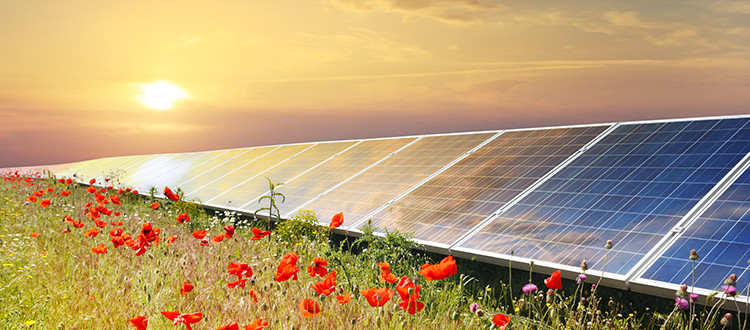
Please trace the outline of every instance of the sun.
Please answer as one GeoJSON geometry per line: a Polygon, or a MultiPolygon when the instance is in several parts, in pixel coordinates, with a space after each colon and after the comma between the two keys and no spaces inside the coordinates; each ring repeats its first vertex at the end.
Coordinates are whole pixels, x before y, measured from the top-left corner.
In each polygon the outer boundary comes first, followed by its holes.
{"type": "Polygon", "coordinates": [[[187,99],[187,93],[179,87],[166,81],[157,81],[157,82],[146,84],[141,84],[140,91],[136,98],[145,105],[153,109],[163,111],[171,109],[176,103],[187,99]]]}

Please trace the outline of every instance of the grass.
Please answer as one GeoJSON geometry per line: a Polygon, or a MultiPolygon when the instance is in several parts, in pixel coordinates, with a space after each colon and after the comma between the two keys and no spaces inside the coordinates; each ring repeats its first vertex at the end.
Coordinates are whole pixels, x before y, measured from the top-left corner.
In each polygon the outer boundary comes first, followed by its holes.
{"type": "MultiPolygon", "coordinates": [[[[100,216],[107,224],[96,237],[85,237],[84,232],[97,226],[85,213],[97,205],[94,194],[75,184],[66,185],[55,180],[23,180],[19,177],[5,177],[0,185],[0,329],[125,329],[130,327],[129,319],[139,315],[147,317],[149,329],[183,329],[183,324],[174,325],[162,312],[178,310],[182,313],[202,313],[202,319],[193,325],[195,329],[215,329],[236,322],[241,327],[258,319],[268,322],[268,329],[485,329],[493,327],[492,318],[499,314],[510,317],[509,329],[684,329],[691,328],[687,313],[660,299],[650,298],[667,308],[660,311],[644,309],[641,296],[603,289],[591,290],[591,282],[562,281],[562,289],[547,291],[543,280],[550,275],[530,274],[458,259],[457,273],[441,280],[427,281],[419,272],[422,264],[437,264],[444,256],[415,252],[411,235],[393,232],[383,237],[372,236],[370,227],[359,240],[333,235],[327,227],[318,226],[314,213],[305,211],[273,228],[262,228],[267,224],[224,211],[206,211],[194,203],[159,200],[110,189],[95,193],[108,197],[119,196],[122,205],[102,204],[120,216],[100,216]],[[388,262],[395,277],[407,276],[421,287],[418,300],[426,307],[413,315],[400,308],[401,297],[396,292],[383,307],[371,307],[360,291],[371,288],[395,289],[396,283],[384,283],[379,280],[382,262],[388,262]],[[136,238],[147,221],[159,230],[160,243],[151,243],[142,256],[126,244],[115,249],[109,231],[117,227],[136,238]],[[323,281],[322,277],[310,277],[305,267],[317,256],[328,261],[328,269],[337,273],[335,291],[328,296],[318,297],[310,285],[323,281]],[[297,280],[276,281],[275,276],[282,258],[293,251],[299,256],[297,280]],[[245,287],[230,288],[226,285],[238,279],[227,272],[230,263],[246,263],[253,269],[245,287]],[[314,299],[322,312],[308,319],[302,315],[299,304],[305,299],[314,299]],[[210,239],[225,233],[224,225],[233,225],[236,231],[233,236],[212,244],[210,239]],[[273,229],[269,236],[254,241],[250,228],[273,229]],[[195,230],[207,230],[207,247],[191,235],[195,230]],[[529,283],[537,284],[539,290],[533,294],[524,294],[519,287],[529,283]],[[335,297],[351,293],[354,297],[346,304],[338,305],[335,297]],[[107,246],[107,254],[97,254],[91,250],[100,244],[107,246]],[[180,294],[184,281],[195,288],[184,296],[180,294]],[[81,229],[63,219],[67,216],[84,223],[81,229]],[[180,213],[187,213],[191,220],[180,224],[176,219],[180,213]],[[39,190],[36,203],[26,199],[39,190]],[[41,207],[41,200],[50,199],[49,207],[41,207]],[[178,236],[173,243],[167,245],[166,238],[178,236]],[[155,200],[161,205],[157,210],[150,207],[155,200]],[[59,194],[66,190],[72,192],[68,197],[59,194]]],[[[733,326],[723,326],[721,320],[726,311],[717,308],[699,306],[691,329],[743,328],[748,316],[733,314],[733,326]]],[[[726,297],[719,295],[715,301],[727,303],[726,297]]]]}

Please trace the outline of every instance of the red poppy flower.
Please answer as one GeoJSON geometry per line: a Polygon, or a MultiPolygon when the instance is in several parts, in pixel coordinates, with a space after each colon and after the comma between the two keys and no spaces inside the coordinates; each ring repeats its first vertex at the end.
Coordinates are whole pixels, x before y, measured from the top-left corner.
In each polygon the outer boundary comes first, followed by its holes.
{"type": "Polygon", "coordinates": [[[69,191],[63,191],[59,194],[61,195],[64,196],[68,196],[72,193],[69,191]]]}
{"type": "Polygon", "coordinates": [[[510,321],[510,318],[506,315],[498,313],[492,319],[492,323],[497,326],[502,330],[506,329],[507,326],[510,321]]]}
{"type": "Polygon", "coordinates": [[[228,324],[220,327],[215,330],[239,330],[239,327],[237,323],[236,322],[234,323],[228,324]]]}
{"type": "Polygon", "coordinates": [[[119,236],[115,236],[111,240],[115,248],[117,248],[125,244],[125,240],[123,238],[119,236]]]}
{"type": "Polygon", "coordinates": [[[92,228],[88,230],[84,233],[84,237],[85,236],[93,238],[97,236],[99,232],[99,230],[95,228],[92,228]]]}
{"type": "Polygon", "coordinates": [[[311,261],[310,266],[307,267],[308,272],[311,277],[319,276],[323,277],[324,275],[325,277],[328,272],[328,270],[323,266],[327,266],[328,264],[326,260],[322,258],[318,257],[316,257],[311,261]]]}
{"type": "Polygon", "coordinates": [[[408,300],[410,296],[414,296],[416,299],[420,299],[419,292],[421,288],[421,285],[417,286],[406,276],[405,276],[400,279],[398,284],[396,285],[396,289],[400,296],[402,300],[408,300]],[[410,288],[412,291],[411,295],[409,292],[410,288]]]}
{"type": "Polygon", "coordinates": [[[202,320],[202,313],[199,312],[190,314],[181,314],[178,309],[177,311],[168,312],[164,311],[160,313],[168,318],[175,326],[179,323],[183,323],[186,327],[187,330],[192,330],[191,324],[197,323],[202,320]]]}
{"type": "Polygon", "coordinates": [[[447,256],[438,264],[433,265],[425,264],[420,267],[423,269],[418,272],[423,275],[427,281],[440,280],[444,279],[448,277],[457,273],[457,269],[456,262],[454,261],[452,256],[447,256]]]}
{"type": "Polygon", "coordinates": [[[89,182],[90,185],[93,185],[96,181],[96,179],[91,179],[89,182]]]}
{"type": "Polygon", "coordinates": [[[549,288],[552,289],[562,289],[561,271],[559,270],[555,272],[550,277],[544,280],[545,285],[549,288]]]}
{"type": "Polygon", "coordinates": [[[124,233],[123,229],[119,228],[114,228],[116,229],[112,229],[109,233],[110,236],[113,237],[120,236],[124,233]]]}
{"type": "Polygon", "coordinates": [[[92,247],[92,252],[98,254],[106,254],[107,252],[107,246],[106,248],[103,244],[99,244],[99,245],[93,248],[92,247]]]}
{"type": "Polygon", "coordinates": [[[189,215],[186,213],[181,213],[183,214],[179,214],[176,219],[179,223],[182,223],[190,221],[189,215]]]}
{"type": "Polygon", "coordinates": [[[163,193],[168,199],[174,201],[178,201],[179,199],[179,195],[173,193],[171,189],[165,186],[163,193]]]}
{"type": "Polygon", "coordinates": [[[64,229],[63,228],[62,233],[69,233],[72,231],[68,229],[64,229]]]}
{"type": "Polygon", "coordinates": [[[185,281],[183,284],[183,288],[180,291],[181,295],[183,296],[192,291],[194,287],[194,286],[185,281]]]}
{"type": "Polygon", "coordinates": [[[301,315],[306,318],[312,318],[320,314],[321,313],[321,309],[319,308],[318,304],[315,300],[309,299],[303,299],[300,304],[299,306],[301,310],[301,315]]]}
{"type": "Polygon", "coordinates": [[[223,233],[222,235],[214,236],[212,239],[212,243],[215,244],[221,242],[225,237],[225,235],[223,233]]]}
{"type": "Polygon", "coordinates": [[[259,300],[257,296],[255,291],[254,290],[250,290],[249,293],[250,298],[251,296],[251,300],[253,303],[257,303],[259,300]]]}
{"type": "Polygon", "coordinates": [[[262,231],[259,229],[255,227],[254,227],[251,229],[254,235],[250,240],[259,240],[259,239],[268,235],[272,232],[268,231],[262,231]]]}
{"type": "Polygon", "coordinates": [[[277,268],[277,272],[275,276],[275,281],[280,282],[285,281],[291,278],[293,280],[297,280],[297,273],[299,269],[296,265],[296,263],[299,258],[295,251],[284,256],[281,261],[277,268]]]}
{"type": "Polygon", "coordinates": [[[400,279],[393,274],[389,268],[390,266],[388,262],[383,262],[377,264],[380,269],[381,267],[381,274],[379,277],[379,281],[382,283],[388,282],[389,283],[393,283],[398,281],[400,279]]]}
{"type": "Polygon", "coordinates": [[[150,205],[153,210],[157,210],[160,206],[161,205],[157,202],[155,202],[150,205]]]}
{"type": "Polygon", "coordinates": [[[317,292],[318,296],[323,295],[327,296],[334,292],[336,288],[336,280],[335,282],[336,272],[332,270],[326,277],[323,281],[312,284],[312,288],[317,292]]]}
{"type": "Polygon", "coordinates": [[[392,290],[385,288],[372,288],[360,291],[361,293],[372,307],[380,307],[384,305],[390,299],[393,294],[392,290]]]}
{"type": "Polygon", "coordinates": [[[147,317],[139,315],[128,320],[137,330],[146,330],[148,325],[148,319],[147,317]]]}
{"type": "MultiPolygon", "coordinates": [[[[132,190],[132,193],[136,195],[140,194],[139,193],[138,190],[132,190]]],[[[130,189],[129,187],[128,189],[130,189]]]]}
{"type": "Polygon", "coordinates": [[[46,199],[41,201],[40,202],[40,206],[41,206],[45,208],[47,208],[51,203],[52,202],[48,199],[46,199]]]}
{"type": "Polygon", "coordinates": [[[252,323],[248,325],[243,326],[243,330],[261,330],[264,328],[269,325],[269,323],[264,321],[261,319],[257,319],[252,323]]]}
{"type": "Polygon", "coordinates": [[[95,187],[91,186],[86,189],[87,194],[88,193],[94,193],[98,190],[95,187]]]}
{"type": "Polygon", "coordinates": [[[108,224],[105,222],[98,219],[96,220],[95,221],[95,225],[100,228],[103,228],[107,226],[108,224]]]}
{"type": "Polygon", "coordinates": [[[332,219],[331,223],[329,224],[329,228],[333,229],[338,227],[342,224],[344,220],[343,216],[343,212],[337,214],[335,214],[332,219]]]}
{"type": "Polygon", "coordinates": [[[338,296],[336,297],[337,301],[337,305],[340,305],[348,303],[353,296],[354,295],[350,293],[342,296],[338,296]]]}
{"type": "Polygon", "coordinates": [[[68,185],[73,183],[71,182],[73,182],[71,178],[67,178],[66,180],[65,178],[65,184],[68,185]]]}
{"type": "Polygon", "coordinates": [[[245,284],[248,279],[238,279],[238,281],[228,283],[227,286],[234,289],[235,288],[238,286],[241,288],[245,288],[245,284]]]}
{"type": "Polygon", "coordinates": [[[27,201],[32,202],[30,203],[34,203],[37,201],[37,197],[38,196],[32,195],[28,197],[27,196],[27,201]]]}
{"type": "Polygon", "coordinates": [[[234,226],[232,225],[226,225],[225,227],[224,225],[225,232],[224,236],[226,237],[224,238],[230,239],[233,237],[235,230],[234,226]]]}
{"type": "Polygon", "coordinates": [[[228,273],[234,275],[238,276],[238,278],[242,278],[242,276],[251,277],[253,274],[251,267],[247,264],[235,263],[233,262],[228,265],[228,273]]]}
{"type": "Polygon", "coordinates": [[[110,196],[110,200],[113,204],[118,205],[122,205],[121,200],[118,196],[114,195],[112,196],[110,196]]]}
{"type": "Polygon", "coordinates": [[[117,194],[120,195],[122,195],[124,192],[124,190],[120,188],[120,189],[117,190],[117,194]]]}
{"type": "Polygon", "coordinates": [[[204,246],[209,246],[209,244],[208,240],[204,240],[206,239],[200,241],[200,245],[206,247],[204,246]]]}
{"type": "Polygon", "coordinates": [[[30,236],[35,238],[41,235],[39,234],[41,233],[36,232],[32,232],[30,235],[30,236]]]}
{"type": "Polygon", "coordinates": [[[192,233],[192,236],[197,239],[202,239],[206,236],[207,232],[206,230],[197,230],[192,233]]]}
{"type": "Polygon", "coordinates": [[[169,246],[173,243],[174,243],[175,240],[179,238],[177,237],[179,236],[174,235],[170,236],[166,239],[167,243],[167,246],[169,246]]]}

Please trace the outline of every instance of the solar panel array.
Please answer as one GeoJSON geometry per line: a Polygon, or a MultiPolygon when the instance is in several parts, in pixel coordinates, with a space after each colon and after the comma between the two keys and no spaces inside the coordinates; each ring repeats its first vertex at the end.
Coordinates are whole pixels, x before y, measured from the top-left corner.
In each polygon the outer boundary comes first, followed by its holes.
{"type": "Polygon", "coordinates": [[[284,184],[277,189],[287,197],[279,206],[285,219],[304,209],[314,210],[324,226],[335,213],[344,212],[345,222],[340,231],[354,234],[367,225],[375,226],[377,235],[392,229],[410,233],[429,249],[506,264],[510,260],[533,260],[543,268],[562,269],[570,277],[584,258],[591,269],[624,286],[631,282],[645,288],[674,288],[690,280],[694,263],[687,258],[692,248],[702,256],[695,262],[696,286],[707,292],[718,288],[729,273],[740,274],[740,285],[747,285],[750,250],[750,120],[750,116],[721,117],[604,124],[296,144],[189,153],[114,157],[44,167],[59,177],[74,177],[80,182],[109,178],[145,192],[154,187],[182,188],[187,199],[195,199],[209,206],[251,214],[260,206],[257,199],[268,193],[268,180],[284,184]],[[605,241],[615,241],[612,250],[605,250],[605,241]]]}

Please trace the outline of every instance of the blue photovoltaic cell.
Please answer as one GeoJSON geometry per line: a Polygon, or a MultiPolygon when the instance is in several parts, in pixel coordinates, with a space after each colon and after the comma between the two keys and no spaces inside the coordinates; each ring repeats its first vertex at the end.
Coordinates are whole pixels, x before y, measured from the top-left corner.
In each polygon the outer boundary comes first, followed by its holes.
{"type": "Polygon", "coordinates": [[[746,171],[673,243],[640,278],[655,280],[676,284],[691,284],[693,263],[688,257],[692,249],[697,250],[699,257],[695,264],[695,286],[711,290],[719,289],[727,277],[733,273],[738,275],[737,288],[746,288],[748,284],[748,260],[750,256],[750,171],[746,171]]]}
{"type": "Polygon", "coordinates": [[[371,217],[373,224],[381,232],[385,229],[397,229],[403,232],[413,232],[416,239],[443,244],[453,243],[503,206],[513,198],[561,163],[605,130],[609,126],[596,126],[533,130],[526,130],[505,132],[435,177],[371,217]]]}
{"type": "Polygon", "coordinates": [[[537,260],[576,266],[585,258],[591,268],[600,270],[605,253],[605,241],[612,239],[615,245],[607,257],[606,271],[624,276],[731,168],[750,150],[750,131],[747,127],[748,118],[733,119],[688,121],[622,125],[615,130],[547,181],[460,245],[463,248],[506,254],[513,250],[516,256],[537,260]]]}

